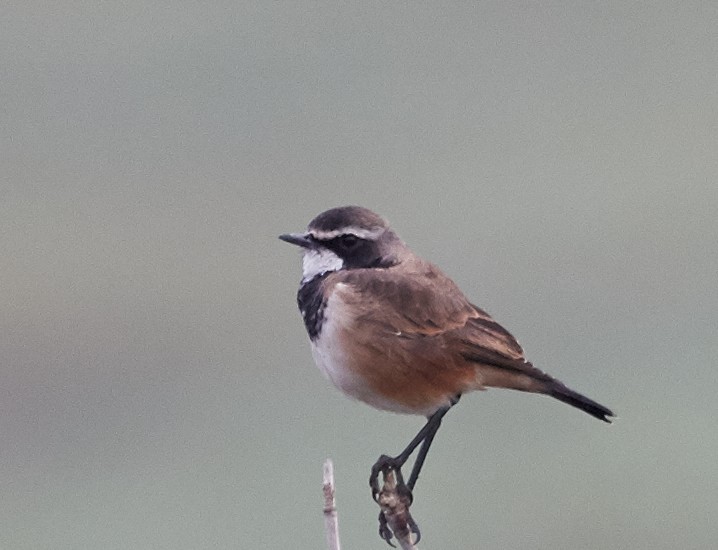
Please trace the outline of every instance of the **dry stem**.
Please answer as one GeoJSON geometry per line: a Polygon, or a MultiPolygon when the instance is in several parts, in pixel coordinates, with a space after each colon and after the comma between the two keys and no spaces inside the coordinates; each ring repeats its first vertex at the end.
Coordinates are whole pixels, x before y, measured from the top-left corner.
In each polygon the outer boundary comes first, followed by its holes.
{"type": "Polygon", "coordinates": [[[333,464],[329,457],[325,462],[323,468],[323,483],[324,505],[323,509],[325,526],[325,531],[328,548],[330,550],[340,550],[340,543],[338,529],[338,519],[334,495],[334,481],[333,464]]]}

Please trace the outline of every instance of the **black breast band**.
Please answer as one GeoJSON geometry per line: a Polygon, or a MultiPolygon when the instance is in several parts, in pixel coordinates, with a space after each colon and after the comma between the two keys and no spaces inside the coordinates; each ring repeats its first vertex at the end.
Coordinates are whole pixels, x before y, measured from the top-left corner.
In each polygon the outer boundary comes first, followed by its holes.
{"type": "Polygon", "coordinates": [[[328,272],[316,276],[312,279],[301,284],[297,296],[297,300],[300,311],[302,314],[305,326],[311,340],[315,340],[318,336],[324,319],[324,311],[326,304],[326,300],[323,295],[322,288],[322,284],[328,272]]]}

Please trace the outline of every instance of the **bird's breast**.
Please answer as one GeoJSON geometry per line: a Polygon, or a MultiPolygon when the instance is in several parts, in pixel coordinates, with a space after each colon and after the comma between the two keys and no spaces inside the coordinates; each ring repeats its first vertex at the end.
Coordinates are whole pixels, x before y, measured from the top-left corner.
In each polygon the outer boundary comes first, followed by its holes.
{"type": "Polygon", "coordinates": [[[317,366],[336,387],[349,396],[362,401],[376,408],[401,413],[427,415],[450,403],[453,397],[467,388],[466,377],[472,378],[474,374],[466,372],[461,377],[453,370],[414,354],[400,334],[388,330],[379,323],[373,322],[364,315],[357,315],[353,305],[355,301],[347,298],[346,292],[352,292],[348,285],[339,282],[326,300],[320,332],[312,341],[312,353],[317,366]]]}
{"type": "Polygon", "coordinates": [[[384,403],[371,386],[365,372],[364,365],[372,359],[370,351],[357,344],[358,331],[362,330],[348,305],[341,299],[341,282],[326,300],[320,332],[311,341],[312,353],[316,364],[325,376],[339,389],[346,394],[378,408],[390,408],[390,404],[384,403]]]}

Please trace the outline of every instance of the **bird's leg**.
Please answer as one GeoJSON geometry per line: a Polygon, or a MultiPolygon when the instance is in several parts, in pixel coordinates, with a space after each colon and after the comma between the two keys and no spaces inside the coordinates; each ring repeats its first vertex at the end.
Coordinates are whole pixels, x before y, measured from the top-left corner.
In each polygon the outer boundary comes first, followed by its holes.
{"type": "MultiPolygon", "coordinates": [[[[375,501],[380,493],[378,480],[380,472],[384,478],[388,472],[393,471],[396,476],[396,492],[400,495],[406,497],[410,505],[413,499],[412,492],[432,442],[441,424],[443,418],[452,406],[458,402],[460,395],[458,395],[451,400],[451,405],[438,410],[430,416],[427,422],[401,453],[395,457],[390,457],[382,454],[372,468],[369,482],[372,490],[372,495],[375,501]],[[413,452],[421,444],[419,452],[413,466],[408,483],[404,482],[401,469],[413,452]]],[[[383,512],[379,515],[380,529],[380,536],[391,545],[392,534],[383,512]]],[[[416,543],[420,537],[418,526],[412,521],[411,530],[416,536],[416,543]]]]}
{"type": "Polygon", "coordinates": [[[435,431],[428,434],[422,443],[413,465],[409,479],[406,485],[410,491],[413,491],[415,485],[427,454],[435,435],[441,423],[441,419],[440,419],[435,431]]]}
{"type": "Polygon", "coordinates": [[[439,410],[435,415],[440,414],[437,420],[437,424],[434,430],[426,435],[419,450],[411,472],[407,486],[410,491],[414,491],[413,490],[419,475],[427,454],[444,416],[452,406],[458,403],[461,396],[459,393],[451,401],[451,405],[444,409],[439,410]]]}
{"type": "MultiPolygon", "coordinates": [[[[441,423],[441,420],[449,409],[448,407],[439,410],[430,417],[427,422],[401,453],[395,457],[391,457],[386,455],[381,455],[372,468],[369,482],[372,489],[372,495],[375,500],[379,492],[378,478],[380,473],[384,474],[392,470],[399,473],[401,468],[406,462],[416,448],[430,436],[432,440],[441,423]]],[[[402,480],[396,485],[406,487],[406,485],[401,478],[400,472],[397,480],[402,480]]]]}
{"type": "Polygon", "coordinates": [[[392,470],[397,471],[400,484],[412,490],[417,480],[430,446],[441,424],[443,418],[450,408],[458,402],[461,396],[457,395],[451,400],[451,404],[438,410],[429,417],[427,422],[401,453],[395,457],[390,457],[382,454],[372,468],[369,482],[372,489],[372,495],[375,500],[379,491],[378,482],[379,473],[384,473],[392,470]],[[422,445],[415,461],[408,483],[403,482],[400,470],[414,451],[421,443],[422,445]]]}

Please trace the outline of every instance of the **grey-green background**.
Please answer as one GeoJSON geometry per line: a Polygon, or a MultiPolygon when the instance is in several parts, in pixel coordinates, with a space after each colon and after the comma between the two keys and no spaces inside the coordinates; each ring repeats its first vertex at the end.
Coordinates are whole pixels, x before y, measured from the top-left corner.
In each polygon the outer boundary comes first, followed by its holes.
{"type": "Polygon", "coordinates": [[[281,232],[301,230],[315,214],[334,205],[361,204],[383,213],[414,249],[442,266],[472,298],[516,334],[533,363],[614,409],[621,418],[610,427],[548,398],[496,390],[467,396],[445,420],[417,489],[413,510],[425,534],[423,548],[540,549],[711,549],[718,540],[718,408],[716,404],[718,348],[718,9],[715,2],[267,2],[9,1],[0,10],[0,549],[323,549],[321,462],[329,455],[336,463],[341,532],[345,549],[383,548],[366,480],[370,465],[380,453],[399,451],[423,420],[378,412],[342,397],[315,369],[294,299],[300,268],[297,252],[275,238],[281,232]]]}

